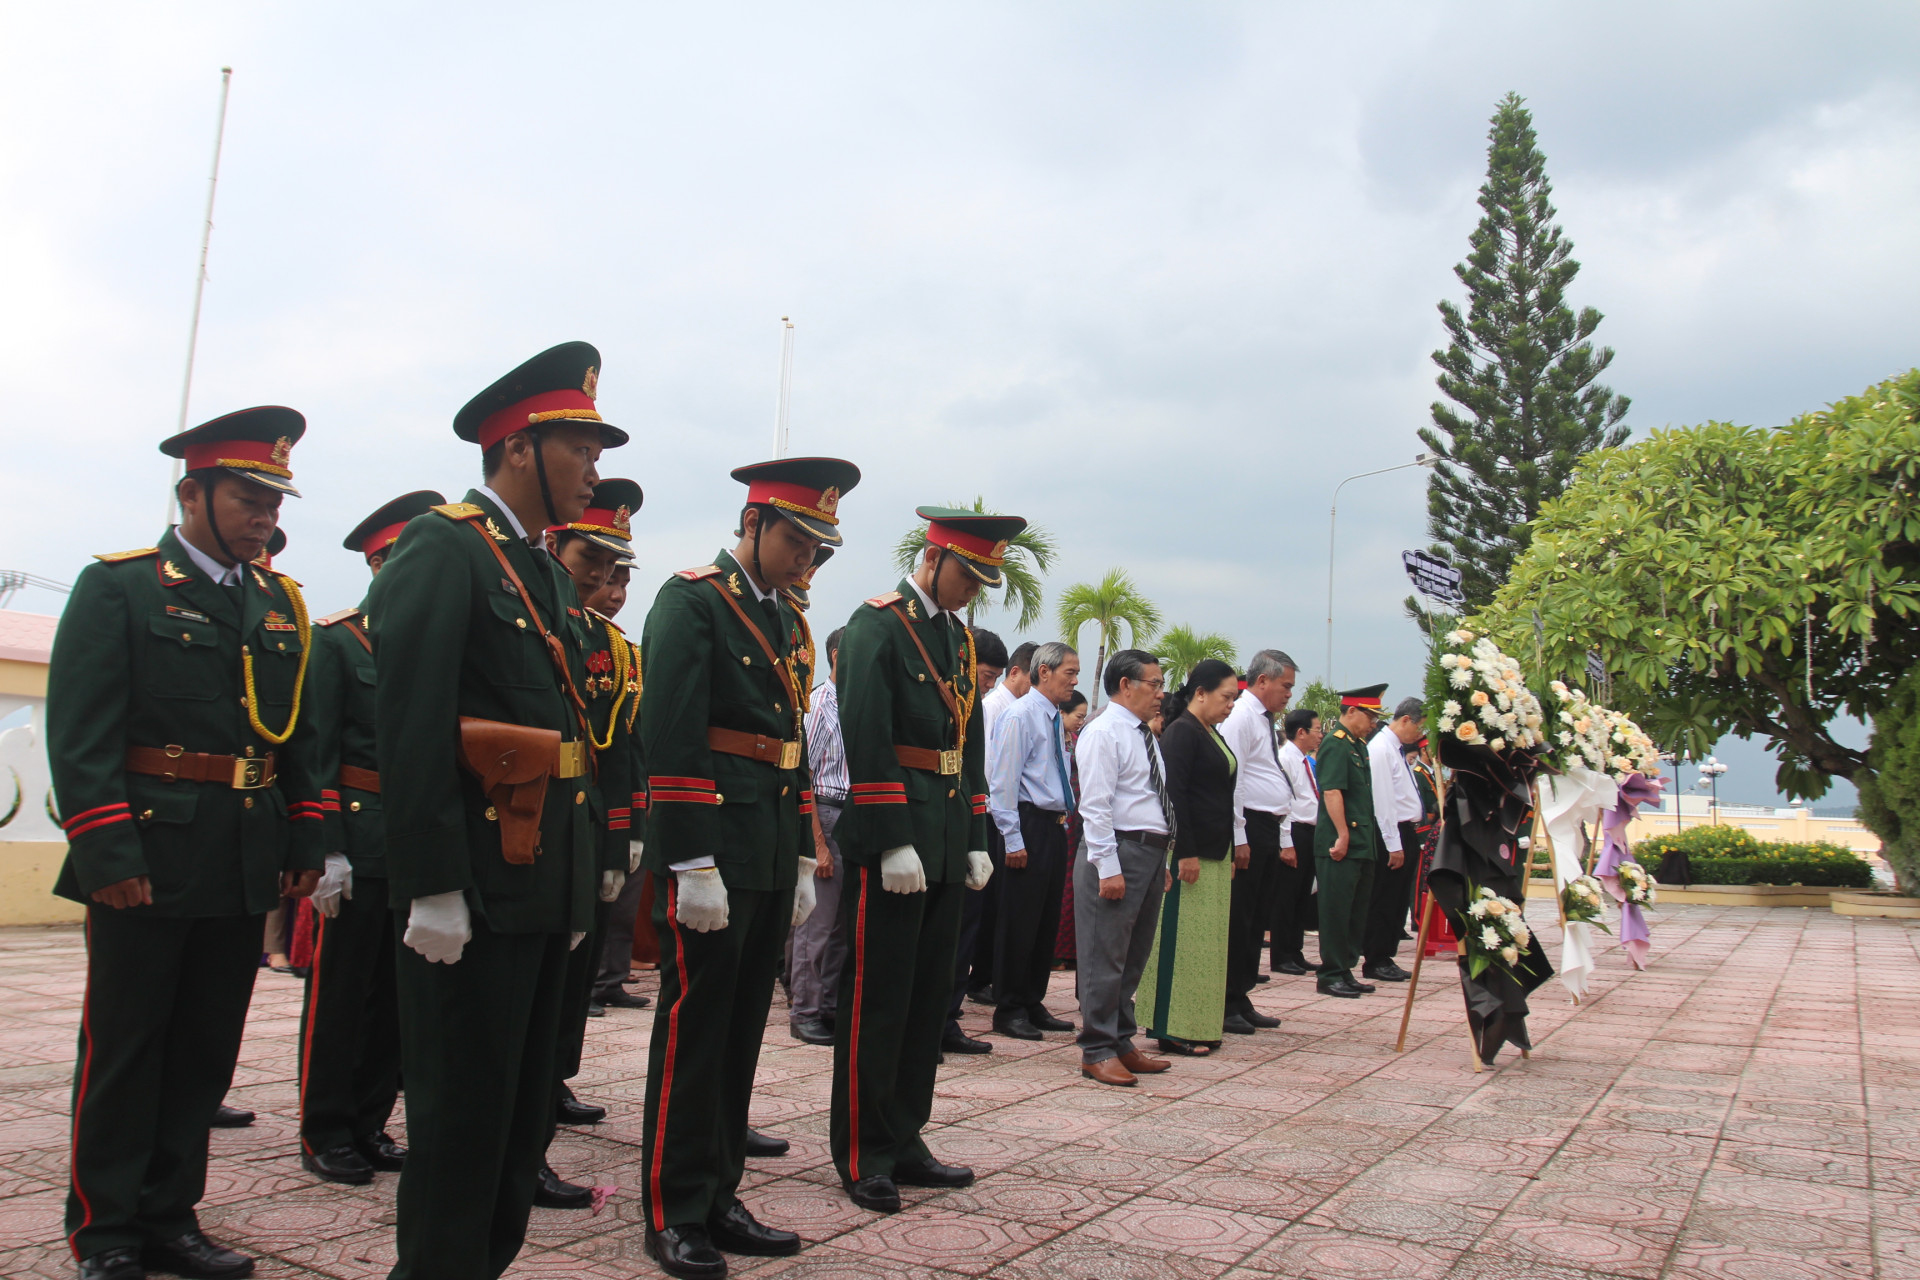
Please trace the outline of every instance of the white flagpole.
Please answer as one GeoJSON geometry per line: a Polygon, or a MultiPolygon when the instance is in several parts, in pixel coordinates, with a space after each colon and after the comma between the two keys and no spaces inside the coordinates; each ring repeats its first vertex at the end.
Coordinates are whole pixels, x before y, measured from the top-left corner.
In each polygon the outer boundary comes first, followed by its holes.
{"type": "MultiPolygon", "coordinates": [[[[208,196],[199,253],[183,387],[176,433],[186,429],[201,312],[215,201],[232,71],[232,67],[223,67],[221,92],[208,196]]],[[[169,525],[174,521],[177,500],[176,493],[182,474],[183,462],[176,458],[172,465],[165,520],[169,525]]]]}
{"type": "Polygon", "coordinates": [[[782,316],[781,320],[783,325],[781,365],[776,422],[774,457],[779,458],[786,456],[788,443],[789,412],[795,332],[795,327],[788,316],[782,316]]]}

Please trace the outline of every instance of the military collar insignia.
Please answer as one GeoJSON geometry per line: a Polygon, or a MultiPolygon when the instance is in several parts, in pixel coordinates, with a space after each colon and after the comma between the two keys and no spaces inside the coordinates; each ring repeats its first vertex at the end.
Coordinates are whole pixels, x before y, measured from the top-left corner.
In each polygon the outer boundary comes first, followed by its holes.
{"type": "Polygon", "coordinates": [[[497,541],[503,543],[511,542],[511,538],[501,530],[492,517],[488,516],[485,520],[486,531],[497,541]]]}
{"type": "Polygon", "coordinates": [[[732,595],[738,597],[744,595],[738,572],[728,574],[727,586],[732,595]]]}
{"type": "Polygon", "coordinates": [[[270,595],[272,594],[272,588],[268,581],[256,566],[251,569],[252,576],[256,584],[261,591],[270,595]]]}
{"type": "Polygon", "coordinates": [[[163,585],[175,586],[190,580],[190,575],[182,570],[170,559],[162,558],[157,565],[157,572],[163,585]]]}
{"type": "Polygon", "coordinates": [[[917,606],[917,600],[913,599],[908,599],[905,606],[907,615],[911,618],[918,619],[917,606]]]}

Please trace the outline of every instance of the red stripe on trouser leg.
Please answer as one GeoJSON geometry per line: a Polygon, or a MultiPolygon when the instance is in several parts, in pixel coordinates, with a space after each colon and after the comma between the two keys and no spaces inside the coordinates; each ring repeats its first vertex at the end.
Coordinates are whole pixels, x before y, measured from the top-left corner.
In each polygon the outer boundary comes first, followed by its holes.
{"type": "Polygon", "coordinates": [[[69,1247],[78,1261],[77,1236],[91,1224],[93,1209],[90,1201],[80,1183],[78,1161],[79,1133],[89,1083],[94,1044],[90,1022],[92,978],[91,959],[91,912],[89,908],[84,931],[89,957],[87,989],[83,997],[82,1034],[86,1047],[81,1063],[79,1085],[73,1104],[70,1151],[70,1180],[74,1193],[83,1206],[83,1221],[68,1237],[69,1247]]]}
{"type": "Polygon", "coordinates": [[[676,964],[680,990],[668,1015],[668,1039],[663,1069],[658,1117],[655,1124],[654,1144],[649,1175],[651,1191],[651,1218],[655,1232],[665,1229],[661,1184],[663,1155],[677,1046],[679,1018],[688,988],[685,960],[684,938],[677,916],[677,879],[667,876],[667,923],[674,934],[676,964]]]}
{"type": "Polygon", "coordinates": [[[866,939],[865,932],[868,891],[868,866],[858,866],[860,886],[855,925],[853,962],[855,966],[854,996],[850,1023],[848,1064],[849,1170],[852,1181],[859,1182],[860,1139],[859,1128],[860,1107],[859,1064],[861,1040],[861,1020],[866,962],[866,939]]]}
{"type": "Polygon", "coordinates": [[[306,1006],[305,1033],[301,1050],[301,1061],[299,1085],[299,1104],[300,1146],[307,1155],[314,1154],[306,1136],[307,1109],[306,1105],[307,1091],[310,1081],[313,1042],[317,1020],[317,1007],[320,994],[324,942],[329,917],[316,912],[315,934],[309,974],[306,1006]]]}

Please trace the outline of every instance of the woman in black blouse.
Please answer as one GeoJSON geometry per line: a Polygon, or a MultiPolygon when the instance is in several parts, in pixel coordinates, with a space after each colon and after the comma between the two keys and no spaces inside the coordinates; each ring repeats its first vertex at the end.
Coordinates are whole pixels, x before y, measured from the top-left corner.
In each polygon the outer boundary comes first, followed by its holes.
{"type": "Polygon", "coordinates": [[[1171,856],[1176,859],[1177,882],[1163,900],[1161,923],[1137,996],[1137,1019],[1167,1052],[1203,1056],[1221,1041],[1224,1007],[1229,919],[1235,756],[1214,727],[1225,719],[1239,693],[1237,675],[1227,663],[1208,658],[1195,666],[1179,692],[1169,696],[1164,711],[1166,727],[1159,741],[1166,766],[1166,786],[1178,829],[1171,856]]]}

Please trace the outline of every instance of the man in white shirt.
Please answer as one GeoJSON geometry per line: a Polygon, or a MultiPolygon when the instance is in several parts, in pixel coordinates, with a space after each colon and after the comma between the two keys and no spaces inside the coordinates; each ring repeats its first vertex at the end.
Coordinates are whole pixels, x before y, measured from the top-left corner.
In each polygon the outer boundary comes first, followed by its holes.
{"type": "MultiPolygon", "coordinates": [[[[955,980],[942,1037],[942,1053],[980,1054],[992,1051],[991,1041],[966,1035],[959,1022],[965,998],[971,992],[981,993],[981,1003],[986,1003],[984,992],[991,982],[995,913],[994,908],[1000,888],[998,878],[1004,867],[1004,847],[995,824],[988,822],[988,851],[995,873],[985,888],[964,893],[962,921],[956,952],[955,980]]],[[[989,778],[993,760],[993,725],[999,714],[1030,686],[1023,668],[1018,674],[1016,694],[1008,695],[1003,689],[1016,681],[1003,641],[992,630],[973,628],[976,656],[976,688],[987,691],[982,699],[982,721],[986,728],[986,757],[989,778]]],[[[1028,641],[1017,649],[1014,661],[1027,662],[1036,645],[1028,641]]]]}
{"type": "Polygon", "coordinates": [[[1066,871],[1066,814],[1074,805],[1058,705],[1071,694],[1081,672],[1078,653],[1060,641],[1038,645],[1032,659],[1032,687],[1000,718],[993,747],[996,757],[989,770],[991,816],[1005,844],[1005,869],[994,877],[1004,881],[997,912],[994,1030],[1014,1038],[1039,1041],[1042,1030],[1072,1031],[1073,1023],[1052,1016],[1044,1007],[1066,871]]]}
{"type": "Polygon", "coordinates": [[[1318,713],[1304,706],[1287,712],[1282,724],[1286,742],[1278,756],[1293,797],[1287,818],[1292,847],[1280,849],[1271,926],[1270,968],[1276,973],[1298,976],[1316,974],[1318,965],[1304,958],[1304,934],[1314,919],[1314,838],[1319,809],[1319,791],[1314,775],[1314,753],[1318,750],[1324,733],[1318,713]]]}
{"type": "Polygon", "coordinates": [[[1275,716],[1286,710],[1296,678],[1298,665],[1284,652],[1267,648],[1249,661],[1244,690],[1218,731],[1237,757],[1234,798],[1235,869],[1231,887],[1224,1031],[1251,1035],[1257,1027],[1278,1028],[1280,1019],[1255,1010],[1249,994],[1259,980],[1259,961],[1272,910],[1281,848],[1292,848],[1291,826],[1282,820],[1292,804],[1291,788],[1279,764],[1275,716]]]}
{"type": "Polygon", "coordinates": [[[1425,709],[1421,700],[1410,696],[1397,705],[1392,719],[1371,737],[1368,746],[1375,816],[1387,856],[1385,864],[1376,869],[1365,932],[1362,976],[1378,981],[1402,981],[1411,976],[1394,961],[1410,902],[1410,884],[1419,845],[1412,829],[1422,815],[1419,793],[1403,748],[1420,740],[1425,709]]]}
{"type": "Polygon", "coordinates": [[[1168,886],[1172,820],[1158,745],[1145,721],[1157,706],[1165,683],[1153,655],[1131,648],[1112,654],[1102,678],[1110,706],[1081,732],[1077,747],[1083,839],[1073,863],[1078,992],[1083,1024],[1077,1038],[1082,1055],[1081,1075],[1104,1084],[1131,1086],[1139,1073],[1163,1072],[1170,1064],[1136,1049],[1135,992],[1152,948],[1163,895],[1168,886]]]}

